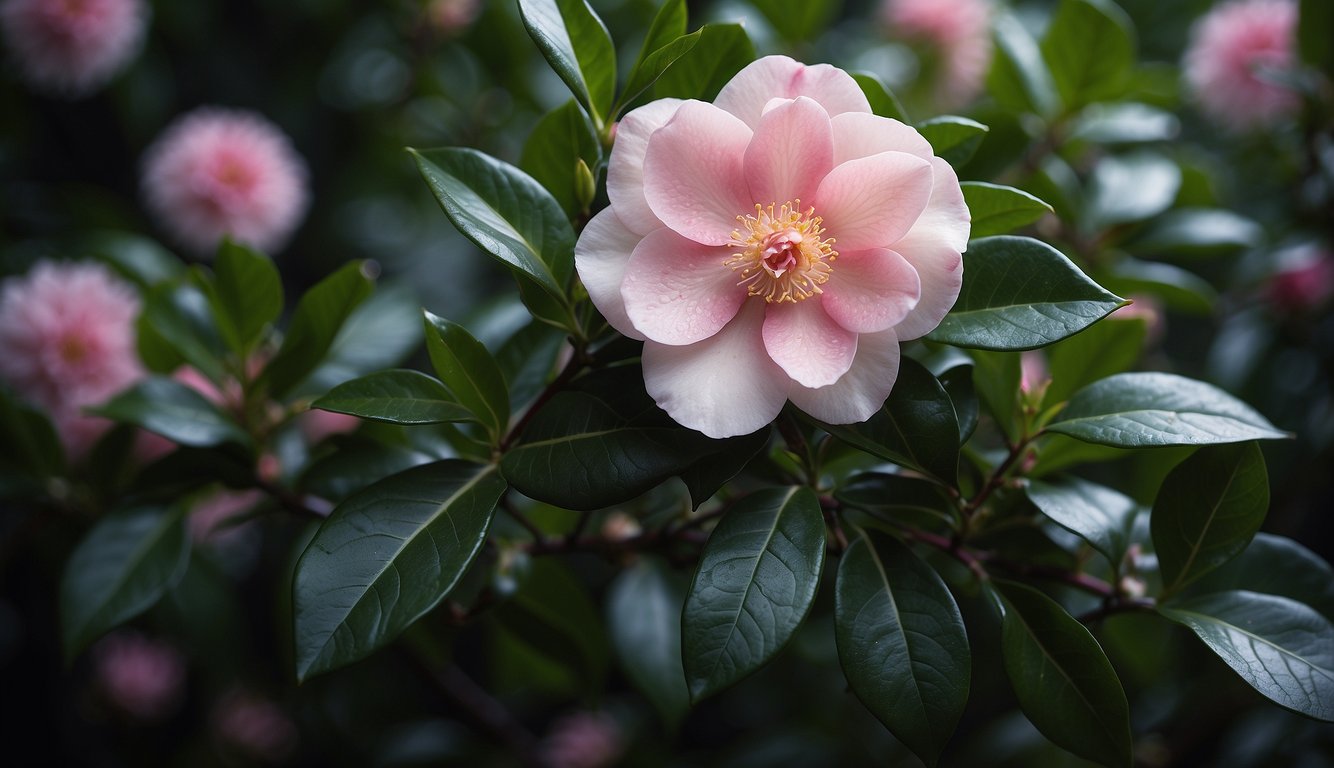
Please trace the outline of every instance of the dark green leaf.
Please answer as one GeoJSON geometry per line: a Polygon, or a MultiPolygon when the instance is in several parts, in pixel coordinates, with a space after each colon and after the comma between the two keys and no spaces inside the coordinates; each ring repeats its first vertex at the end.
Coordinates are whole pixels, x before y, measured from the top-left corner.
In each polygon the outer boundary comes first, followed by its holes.
{"type": "Polygon", "coordinates": [[[572,275],[575,235],[558,202],[534,179],[516,168],[472,149],[450,148],[425,151],[411,150],[421,173],[444,211],[456,227],[481,249],[541,286],[553,299],[566,304],[565,287],[572,275]]]}
{"type": "Polygon", "coordinates": [[[1123,94],[1128,87],[1136,58],[1131,22],[1122,10],[1107,0],[1062,0],[1042,42],[1041,49],[1066,109],[1071,112],[1088,103],[1112,99],[1123,94]]]}
{"type": "Polygon", "coordinates": [[[184,446],[205,447],[231,443],[243,446],[250,446],[250,437],[232,418],[194,389],[173,379],[159,376],[149,376],[93,412],[117,421],[133,424],[184,446]]]}
{"type": "Polygon", "coordinates": [[[756,58],[755,48],[741,24],[710,24],[703,27],[699,41],[658,79],[650,91],[654,99],[670,97],[711,101],[721,89],[738,71],[756,58]]]}
{"type": "Polygon", "coordinates": [[[361,659],[391,640],[436,605],[454,588],[482,547],[496,504],[506,487],[495,467],[448,460],[412,468],[380,481],[348,498],[324,521],[297,563],[293,586],[297,677],[301,679],[361,659]]]}
{"type": "Polygon", "coordinates": [[[150,289],[160,283],[181,277],[185,270],[183,261],[153,240],[126,232],[105,231],[92,233],[84,249],[106,261],[121,275],[134,282],[142,289],[150,289]]]}
{"type": "Polygon", "coordinates": [[[1196,595],[1233,590],[1246,590],[1285,597],[1310,606],[1326,618],[1334,621],[1334,569],[1319,556],[1293,540],[1261,532],[1257,534],[1248,547],[1233,559],[1196,581],[1189,590],[1196,595]]]}
{"type": "Polygon", "coordinates": [[[1065,401],[1076,391],[1096,381],[1132,368],[1139,360],[1147,333],[1147,323],[1141,318],[1119,319],[1124,311],[1113,315],[1074,336],[1057,343],[1045,349],[1051,380],[1043,401],[1048,406],[1065,401]]]}
{"type": "Polygon", "coordinates": [[[307,466],[300,479],[299,487],[303,490],[333,501],[339,501],[377,481],[432,460],[432,455],[404,446],[385,443],[359,435],[338,435],[327,442],[335,447],[334,452],[316,459],[307,466]]]}
{"type": "MultiPolygon", "coordinates": [[[[647,56],[686,34],[688,26],[688,9],[685,0],[664,0],[648,29],[645,39],[636,61],[636,70],[647,56]]],[[[627,102],[631,99],[623,96],[621,102],[627,102]]]]}
{"type": "Polygon", "coordinates": [[[532,401],[538,395],[552,375],[556,360],[566,342],[565,334],[545,323],[533,322],[517,331],[499,347],[495,357],[505,379],[510,396],[511,411],[515,412],[532,401]]]}
{"type": "Polygon", "coordinates": [[[1026,488],[1027,496],[1040,511],[1059,525],[1082,538],[1091,546],[1106,557],[1115,568],[1121,563],[1130,541],[1131,528],[1139,507],[1134,500],[1112,489],[1075,477],[1071,477],[1053,482],[1031,481],[1026,488]]]}
{"type": "Polygon", "coordinates": [[[850,686],[864,705],[927,765],[935,765],[956,726],[967,702],[971,675],[971,655],[963,621],[955,601],[938,574],[904,545],[889,537],[862,531],[844,554],[838,571],[835,602],[835,632],[840,662],[850,686]]]}
{"type": "Polygon", "coordinates": [[[989,130],[987,126],[967,118],[955,116],[942,116],[928,120],[917,125],[917,129],[931,144],[935,154],[955,166],[961,165],[971,158],[989,130]]]}
{"type": "Polygon", "coordinates": [[[1246,548],[1264,520],[1269,504],[1268,476],[1263,456],[1256,442],[1204,447],[1173,469],[1164,481],[1155,500],[1151,519],[1151,533],[1162,575],[1165,594],[1171,593],[1229,560],[1246,548]]]}
{"type": "Polygon", "coordinates": [[[1280,439],[1288,437],[1252,408],[1212,385],[1171,374],[1159,373],[1123,373],[1096,382],[1075,393],[1064,410],[1048,426],[1046,430],[1071,436],[1083,441],[1124,448],[1172,445],[1200,445],[1241,442],[1260,439],[1280,439]]]}
{"type": "Polygon", "coordinates": [[[897,379],[885,405],[866,422],[846,425],[820,425],[830,434],[875,456],[921,470],[950,486],[957,480],[959,449],[959,427],[953,403],[939,382],[921,364],[905,356],[901,361],[897,379]]]}
{"type": "Polygon", "coordinates": [[[326,358],[340,330],[357,307],[372,294],[373,284],[365,262],[351,262],[313,286],[299,300],[279,351],[265,368],[262,376],[272,396],[280,398],[286,395],[312,372],[326,358]]]}
{"type": "Polygon", "coordinates": [[[140,354],[151,371],[168,373],[186,362],[215,383],[223,378],[223,368],[220,361],[224,353],[224,345],[213,322],[208,300],[202,291],[190,284],[163,283],[151,290],[145,297],[142,311],[136,324],[140,354]]]}
{"type": "Polygon", "coordinates": [[[1011,352],[995,352],[975,349],[969,352],[974,361],[974,384],[981,402],[992,415],[1001,431],[1013,440],[1018,438],[1016,420],[1019,409],[1018,395],[1022,376],[1020,353],[1011,352]]]}
{"type": "Polygon", "coordinates": [[[497,444],[504,435],[509,419],[509,398],[504,377],[490,352],[461,326],[428,312],[424,312],[428,351],[437,375],[453,396],[454,401],[468,410],[491,434],[493,443],[497,444]]]}
{"type": "Polygon", "coordinates": [[[670,731],[689,708],[690,700],[682,662],[681,645],[681,609],[684,599],[684,591],[674,578],[675,574],[654,560],[645,558],[623,571],[610,585],[607,603],[608,621],[612,643],[622,668],[633,683],[654,704],[670,731]]]}
{"type": "Polygon", "coordinates": [[[682,647],[685,672],[692,699],[697,702],[735,683],[763,666],[786,645],[809,611],[816,594],[825,557],[825,524],[817,497],[809,488],[776,488],[754,492],[728,510],[711,534],[693,578],[682,616],[682,647]]]}
{"type": "Polygon", "coordinates": [[[971,237],[975,239],[988,236],[1004,234],[1032,223],[1053,210],[1051,206],[1029,193],[1010,187],[980,182],[963,182],[961,186],[971,217],[971,237]]]}
{"type": "Polygon", "coordinates": [[[1094,228],[1104,228],[1108,226],[1147,219],[1165,211],[1171,206],[1181,185],[1182,177],[1180,167],[1165,156],[1149,151],[1140,151],[1125,155],[1104,157],[1093,170],[1087,204],[1086,217],[1094,228]]]}
{"type": "Polygon", "coordinates": [[[313,408],[357,416],[361,418],[399,424],[428,424],[469,420],[471,413],[454,401],[449,391],[438,380],[417,371],[398,369],[379,372],[343,383],[312,403],[313,408]]]}
{"type": "Polygon", "coordinates": [[[988,90],[1004,108],[1016,112],[1028,112],[1045,117],[1053,116],[1059,109],[1058,95],[1053,77],[1034,37],[1014,15],[1006,10],[999,10],[993,22],[996,45],[996,53],[987,82],[988,90]]]}
{"type": "Polygon", "coordinates": [[[1257,223],[1230,211],[1220,209],[1188,208],[1168,212],[1148,226],[1143,234],[1127,244],[1127,248],[1139,253],[1177,258],[1215,254],[1257,246],[1263,238],[1263,231],[1257,223]]]}
{"type": "Polygon", "coordinates": [[[851,75],[862,90],[870,103],[873,113],[879,116],[897,120],[906,124],[911,125],[904,108],[898,99],[879,77],[872,73],[866,72],[856,72],[851,75]]]}
{"type": "Polygon", "coordinates": [[[74,551],[66,565],[60,589],[60,615],[65,656],[71,660],[93,641],[111,629],[150,608],[183,575],[189,560],[189,540],[179,511],[153,507],[144,507],[111,514],[99,521],[74,551]]]}
{"type": "Polygon", "coordinates": [[[1284,597],[1244,591],[1230,591],[1183,600],[1158,610],[1162,615],[1188,627],[1252,687],[1282,707],[1324,721],[1334,721],[1334,626],[1312,608],[1284,597]]]}
{"type": "Polygon", "coordinates": [[[836,491],[835,496],[841,502],[852,507],[867,511],[880,518],[924,528],[937,528],[953,525],[955,516],[954,507],[939,485],[919,477],[875,472],[856,474],[836,491]]]}
{"type": "Polygon", "coordinates": [[[770,24],[785,40],[795,43],[814,40],[825,28],[838,6],[837,0],[752,0],[752,4],[758,8],[770,24]]]}
{"type": "Polygon", "coordinates": [[[576,102],[572,100],[549,112],[537,123],[524,146],[519,167],[551,193],[568,217],[572,218],[582,211],[583,205],[578,190],[577,165],[581,159],[588,168],[598,168],[600,157],[600,144],[585,114],[576,102]]]}
{"type": "Polygon", "coordinates": [[[627,104],[653,85],[670,67],[693,49],[703,35],[702,29],[689,34],[683,35],[669,42],[645,56],[637,63],[620,98],[619,104],[627,104]]]}
{"type": "Polygon", "coordinates": [[[41,411],[13,399],[5,388],[0,388],[0,467],[10,467],[25,475],[32,475],[43,478],[62,475],[66,468],[64,451],[58,436],[49,418],[41,411]]]}
{"type": "Polygon", "coordinates": [[[954,407],[959,428],[961,446],[968,441],[976,429],[979,419],[979,401],[974,382],[974,366],[969,364],[956,365],[941,372],[938,378],[943,388],[949,396],[954,407]]]}
{"type": "Polygon", "coordinates": [[[423,331],[419,301],[411,289],[401,284],[377,285],[375,292],[355,309],[340,328],[326,357],[316,370],[302,382],[294,394],[320,395],[337,385],[354,378],[397,365],[422,345],[423,331]]]}
{"type": "Polygon", "coordinates": [[[283,289],[278,271],[269,258],[246,246],[225,239],[219,247],[214,264],[215,279],[209,284],[208,295],[218,327],[230,348],[240,356],[245,356],[266,327],[278,319],[283,310],[283,289]]]}
{"type": "Polygon", "coordinates": [[[1211,283],[1193,273],[1167,263],[1142,261],[1128,257],[1118,259],[1110,274],[1101,275],[1108,288],[1127,295],[1138,293],[1151,295],[1160,299],[1168,309],[1203,316],[1211,315],[1216,307],[1218,296],[1211,283]]]}
{"type": "Polygon", "coordinates": [[[1060,252],[1044,243],[1029,238],[1002,236],[973,241],[964,257],[965,266],[962,290],[952,310],[928,339],[964,347],[998,350],[1022,350],[1043,346],[1075,334],[1124,304],[1123,300],[1094,283],[1060,252]]]}
{"type": "Polygon", "coordinates": [[[609,116],[616,85],[616,55],[610,35],[601,20],[585,0],[519,0],[520,13],[529,34],[552,67],[591,116],[599,130],[609,116]]]}
{"type": "Polygon", "coordinates": [[[1002,647],[1006,671],[1024,714],[1053,743],[1082,757],[1109,766],[1129,766],[1133,763],[1128,703],[1118,677],[1099,644],[1087,629],[1051,599],[1027,586],[997,583],[1005,607],[1002,628],[1002,647]]]}
{"type": "Polygon", "coordinates": [[[710,453],[697,460],[687,468],[680,475],[691,497],[692,508],[696,509],[711,498],[730,480],[734,477],[757,455],[766,447],[772,430],[766,427],[751,434],[722,439],[713,444],[710,453]]]}
{"type": "Polygon", "coordinates": [[[610,657],[606,631],[589,596],[587,587],[555,559],[544,558],[534,562],[516,594],[497,610],[496,615],[501,624],[538,654],[572,674],[577,686],[588,696],[602,692],[610,657]]]}

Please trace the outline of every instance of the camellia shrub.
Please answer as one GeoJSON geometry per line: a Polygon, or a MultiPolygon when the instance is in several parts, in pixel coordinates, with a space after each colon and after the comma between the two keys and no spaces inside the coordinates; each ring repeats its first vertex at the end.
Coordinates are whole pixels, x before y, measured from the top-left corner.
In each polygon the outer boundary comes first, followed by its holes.
{"type": "MultiPolygon", "coordinates": [[[[1322,1],[1232,0],[1201,12],[1144,2],[781,2],[688,6],[548,0],[485,4],[440,1],[378,10],[339,46],[320,50],[319,94],[346,122],[255,109],[214,106],[207,92],[136,128],[110,211],[142,205],[143,217],[7,214],[0,309],[1,669],[15,764],[608,765],[1265,765],[1317,760],[1334,745],[1334,582],[1329,545],[1334,186],[1334,13],[1322,1]]],[[[36,116],[78,131],[68,100],[127,76],[123,110],[152,109],[154,32],[182,42],[207,27],[183,10],[106,1],[62,6],[7,0],[0,15],[36,116]]],[[[57,175],[26,169],[43,188],[75,189],[65,162],[57,175]]],[[[286,23],[313,23],[319,11],[292,7],[286,23]]]]}

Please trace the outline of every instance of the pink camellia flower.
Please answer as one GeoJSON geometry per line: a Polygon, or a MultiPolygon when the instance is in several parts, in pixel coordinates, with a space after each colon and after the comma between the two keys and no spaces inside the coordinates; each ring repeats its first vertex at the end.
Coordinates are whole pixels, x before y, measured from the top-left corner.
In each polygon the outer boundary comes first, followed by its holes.
{"type": "Polygon", "coordinates": [[[186,661],[180,652],[170,644],[149,638],[127,629],[109,635],[98,643],[93,649],[94,673],[98,686],[109,701],[128,714],[138,719],[148,721],[160,720],[169,715],[179,706],[183,694],[186,675],[186,661]]]}
{"type": "Polygon", "coordinates": [[[1298,13],[1297,4],[1291,0],[1242,0],[1217,6],[1196,23],[1192,30],[1191,44],[1184,57],[1184,79],[1203,111],[1221,124],[1245,130],[1271,124],[1295,111],[1301,105],[1297,93],[1265,76],[1265,69],[1275,72],[1292,69],[1295,65],[1295,36],[1298,13]]]}
{"type": "Polygon", "coordinates": [[[28,81],[39,88],[68,96],[84,94],[106,83],[136,55],[142,44],[149,11],[143,0],[9,0],[0,6],[0,22],[6,42],[28,81]]]}
{"type": "Polygon", "coordinates": [[[278,251],[291,236],[308,207],[307,167],[282,131],[261,116],[250,112],[204,107],[175,120],[146,152],[143,164],[143,187],[147,204],[164,227],[182,244],[198,252],[210,252],[225,235],[265,251],[278,251]]]}
{"type": "Polygon", "coordinates": [[[806,66],[784,56],[770,56],[748,65],[725,86],[714,102],[658,100],[633,111],[621,121],[608,172],[609,207],[590,220],[576,246],[576,267],[595,305],[619,332],[645,342],[642,360],[647,391],[677,422],[716,438],[752,432],[773,420],[787,401],[824,422],[844,424],[866,420],[882,405],[898,374],[900,341],[920,337],[938,324],[958,297],[970,219],[955,172],[912,127],[874,114],[851,76],[829,65],[806,66]]]}
{"type": "Polygon", "coordinates": [[[992,56],[990,24],[991,0],[886,0],[882,7],[882,19],[893,35],[927,46],[938,58],[940,69],[937,87],[942,102],[951,105],[965,105],[980,93],[992,56]]]}
{"type": "Polygon", "coordinates": [[[85,407],[99,405],[145,375],[137,355],[134,325],[141,304],[133,289],[103,266],[92,263],[60,263],[40,261],[27,276],[6,280],[0,298],[0,376],[22,397],[48,412],[69,454],[79,457],[110,427],[111,421],[82,413],[85,407]]]}

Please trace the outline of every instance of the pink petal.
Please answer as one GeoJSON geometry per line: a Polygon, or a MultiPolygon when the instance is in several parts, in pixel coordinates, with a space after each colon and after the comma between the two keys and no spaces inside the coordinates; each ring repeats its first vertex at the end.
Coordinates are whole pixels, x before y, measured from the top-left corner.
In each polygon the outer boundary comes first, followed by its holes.
{"type": "Polygon", "coordinates": [[[753,128],[758,126],[766,104],[773,98],[795,99],[800,96],[806,96],[820,103],[831,116],[846,112],[871,112],[869,103],[858,85],[846,72],[826,64],[806,66],[788,57],[774,55],[756,60],[738,72],[719,93],[714,104],[740,118],[753,128]]]}
{"type": "Polygon", "coordinates": [[[623,224],[613,208],[609,207],[600,212],[591,219],[581,233],[575,247],[575,266],[591,300],[611,326],[624,335],[637,340],[644,338],[633,326],[626,314],[624,302],[621,296],[621,287],[630,255],[642,238],[623,224]]]}
{"type": "Polygon", "coordinates": [[[900,356],[899,344],[894,329],[860,336],[856,355],[848,372],[834,384],[816,389],[794,386],[789,390],[789,397],[798,408],[819,420],[832,424],[845,424],[865,421],[881,408],[889,395],[897,376],[900,356]]]}
{"type": "Polygon", "coordinates": [[[751,200],[743,172],[743,158],[753,132],[731,114],[704,102],[688,101],[682,104],[669,122],[653,134],[647,148],[644,165],[644,191],[649,207],[665,224],[684,236],[707,245],[726,245],[737,226],[737,216],[751,211],[756,201],[751,200]]]}
{"type": "Polygon", "coordinates": [[[788,378],[766,352],[761,336],[764,301],[749,301],[728,325],[712,337],[689,346],[667,346],[650,341],[645,344],[642,361],[647,392],[678,423],[714,438],[720,438],[750,433],[770,423],[782,409],[790,383],[788,378]]]}
{"type": "Polygon", "coordinates": [[[857,334],[843,328],[825,312],[819,301],[809,300],[793,303],[768,303],[763,328],[763,342],[770,357],[796,382],[807,387],[818,387],[832,384],[849,369],[857,348],[857,334]]]}
{"type": "Polygon", "coordinates": [[[819,104],[805,96],[781,102],[763,116],[744,155],[745,170],[752,200],[762,204],[778,204],[797,199],[812,201],[819,183],[832,167],[833,148],[829,116],[819,104]]]}
{"type": "Polygon", "coordinates": [[[615,141],[608,164],[607,189],[611,206],[616,209],[624,224],[643,236],[662,224],[649,207],[644,195],[643,167],[646,149],[650,135],[670,120],[682,102],[678,99],[661,99],[649,103],[626,114],[617,125],[615,141]]]}
{"type": "Polygon", "coordinates": [[[851,251],[888,247],[904,236],[912,227],[928,204],[933,186],[932,164],[922,158],[902,152],[884,152],[875,155],[845,162],[835,167],[821,182],[814,203],[817,214],[823,217],[828,236],[835,237],[835,249],[851,251]]]}
{"type": "Polygon", "coordinates": [[[970,218],[955,173],[948,163],[937,158],[932,161],[936,181],[927,208],[912,228],[893,248],[917,270],[922,285],[921,297],[917,306],[895,329],[901,340],[918,338],[934,329],[954,305],[962,285],[963,263],[960,254],[966,249],[970,230],[970,218]]]}
{"type": "Polygon", "coordinates": [[[873,333],[891,328],[899,323],[917,306],[921,292],[921,283],[915,269],[896,252],[884,249],[840,253],[835,262],[821,302],[826,313],[847,330],[857,333],[873,333]]]}
{"type": "Polygon", "coordinates": [[[621,288],[626,313],[634,327],[647,339],[669,345],[688,345],[713,336],[734,317],[747,295],[746,290],[736,284],[735,272],[724,265],[731,252],[726,249],[703,245],[682,237],[665,226],[643,238],[630,257],[621,288]]]}
{"type": "Polygon", "coordinates": [[[834,146],[834,165],[888,151],[906,152],[930,160],[934,155],[933,149],[927,140],[913,128],[897,120],[859,112],[847,112],[831,118],[834,146]]]}

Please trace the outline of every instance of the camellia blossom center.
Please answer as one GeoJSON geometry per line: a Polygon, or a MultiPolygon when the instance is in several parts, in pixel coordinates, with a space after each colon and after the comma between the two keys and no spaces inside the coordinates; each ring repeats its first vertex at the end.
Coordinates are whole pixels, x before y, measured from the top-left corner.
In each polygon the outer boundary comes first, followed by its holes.
{"type": "Polygon", "coordinates": [[[746,287],[749,295],[763,297],[766,302],[798,302],[823,292],[821,286],[827,282],[837,253],[834,249],[835,239],[822,237],[825,231],[821,217],[815,215],[814,208],[801,209],[800,200],[792,200],[779,206],[756,204],[754,214],[737,216],[742,228],[732,231],[729,246],[739,250],[723,263],[741,275],[738,284],[746,287]]]}

